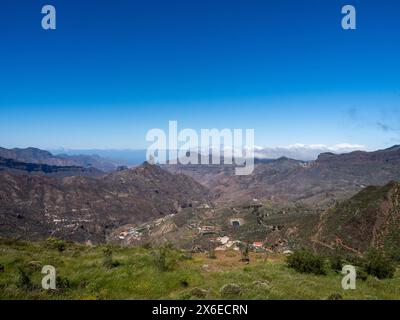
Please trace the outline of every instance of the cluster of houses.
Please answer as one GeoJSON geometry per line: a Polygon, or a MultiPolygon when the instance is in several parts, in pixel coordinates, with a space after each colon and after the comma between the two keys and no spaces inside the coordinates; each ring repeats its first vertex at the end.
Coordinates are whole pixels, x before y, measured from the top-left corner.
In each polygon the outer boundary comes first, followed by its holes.
{"type": "MultiPolygon", "coordinates": [[[[286,241],[281,239],[275,244],[271,245],[267,245],[265,242],[255,241],[249,244],[249,249],[255,252],[274,253],[280,252],[278,253],[290,254],[292,251],[288,250],[286,241]]],[[[215,248],[216,251],[220,251],[231,250],[239,251],[241,246],[244,245],[242,241],[230,239],[230,237],[226,236],[218,237],[214,240],[211,240],[217,244],[215,248]]]]}
{"type": "Polygon", "coordinates": [[[119,239],[122,240],[128,239],[130,240],[134,240],[138,241],[142,239],[142,233],[137,230],[138,229],[133,227],[121,232],[118,236],[119,239]]]}

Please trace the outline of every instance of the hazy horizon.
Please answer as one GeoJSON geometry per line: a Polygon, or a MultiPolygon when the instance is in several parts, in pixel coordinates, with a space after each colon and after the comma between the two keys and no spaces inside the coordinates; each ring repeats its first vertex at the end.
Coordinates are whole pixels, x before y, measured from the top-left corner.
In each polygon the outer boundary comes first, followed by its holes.
{"type": "MultiPolygon", "coordinates": [[[[363,146],[341,145],[330,146],[318,145],[306,145],[297,144],[289,146],[283,146],[274,148],[264,147],[255,147],[255,157],[261,159],[276,159],[281,157],[285,157],[298,160],[311,161],[317,159],[318,155],[322,153],[329,153],[342,154],[357,151],[377,151],[367,149],[363,146]]],[[[77,149],[57,148],[55,149],[39,148],[37,149],[45,150],[52,153],[54,155],[70,155],[68,156],[84,155],[91,156],[95,155],[106,159],[117,160],[121,162],[121,164],[134,165],[142,163],[146,160],[146,149],[77,149]]],[[[33,149],[38,147],[33,146],[29,146],[33,149]]],[[[224,150],[222,146],[220,150],[224,150]]],[[[23,148],[17,148],[18,149],[25,149],[23,148]]],[[[389,146],[386,149],[393,146],[389,146]]]]}

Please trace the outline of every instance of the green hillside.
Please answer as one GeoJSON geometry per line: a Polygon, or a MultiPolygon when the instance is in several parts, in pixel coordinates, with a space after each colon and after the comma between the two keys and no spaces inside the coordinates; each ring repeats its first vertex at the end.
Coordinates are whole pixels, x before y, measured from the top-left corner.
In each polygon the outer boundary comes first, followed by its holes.
{"type": "Polygon", "coordinates": [[[284,256],[251,253],[249,265],[239,261],[240,253],[233,251],[217,252],[216,259],[209,259],[206,254],[192,254],[167,247],[161,248],[131,248],[98,246],[93,247],[72,243],[65,243],[55,239],[44,242],[22,242],[2,239],[0,243],[0,299],[232,299],[325,299],[339,295],[346,299],[400,299],[400,276],[398,272],[393,279],[379,280],[371,276],[365,281],[358,281],[356,290],[344,291],[341,287],[342,275],[329,271],[327,275],[311,275],[298,273],[287,267],[284,256]],[[40,287],[42,276],[41,269],[44,264],[56,266],[58,287],[57,291],[45,291],[40,287]]]}
{"type": "Polygon", "coordinates": [[[349,251],[358,252],[364,252],[372,247],[386,252],[396,259],[400,258],[400,184],[396,182],[391,182],[385,186],[379,187],[371,186],[366,188],[348,200],[344,201],[328,211],[322,219],[317,232],[318,240],[332,247],[349,251]]]}

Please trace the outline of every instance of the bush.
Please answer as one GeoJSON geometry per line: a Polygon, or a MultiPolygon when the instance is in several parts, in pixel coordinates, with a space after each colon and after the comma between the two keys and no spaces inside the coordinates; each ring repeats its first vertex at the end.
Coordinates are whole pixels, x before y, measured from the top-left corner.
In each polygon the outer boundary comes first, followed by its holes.
{"type": "Polygon", "coordinates": [[[393,278],[394,274],[396,270],[394,262],[387,257],[381,252],[375,249],[372,249],[366,253],[364,260],[364,270],[370,275],[377,277],[378,279],[393,278]]]}
{"type": "Polygon", "coordinates": [[[368,277],[368,273],[361,267],[356,267],[356,278],[362,280],[362,281],[366,281],[368,277]]]}
{"type": "Polygon", "coordinates": [[[303,273],[314,274],[319,275],[323,275],[327,274],[326,266],[325,261],[323,257],[306,250],[298,250],[291,255],[287,257],[287,261],[288,267],[292,268],[298,272],[303,273]]]}
{"type": "Polygon", "coordinates": [[[351,254],[347,253],[344,257],[345,264],[347,264],[355,266],[362,266],[364,261],[360,256],[353,254],[351,254]]]}
{"type": "Polygon", "coordinates": [[[103,250],[103,266],[108,269],[111,269],[119,266],[121,264],[117,261],[113,260],[112,254],[112,250],[109,248],[107,248],[103,250]]]}
{"type": "Polygon", "coordinates": [[[261,280],[257,280],[252,283],[252,287],[253,286],[257,288],[270,289],[271,287],[271,283],[268,281],[261,280]]]}
{"type": "Polygon", "coordinates": [[[69,289],[70,287],[70,282],[67,278],[63,278],[59,276],[57,276],[56,279],[56,286],[57,290],[62,290],[69,289]]]}
{"type": "Polygon", "coordinates": [[[51,237],[46,240],[46,242],[47,246],[52,249],[56,249],[60,252],[66,251],[65,250],[66,248],[65,241],[55,238],[51,237]]]}
{"type": "Polygon", "coordinates": [[[343,265],[345,264],[344,259],[339,255],[337,254],[329,258],[330,266],[333,271],[341,273],[343,265]]]}
{"type": "Polygon", "coordinates": [[[4,272],[5,269],[3,265],[1,263],[0,265],[0,272],[4,272]]]}
{"type": "Polygon", "coordinates": [[[215,259],[217,258],[215,252],[215,246],[214,242],[210,241],[209,243],[208,254],[208,258],[211,259],[215,259]]]}
{"type": "Polygon", "coordinates": [[[239,285],[232,283],[231,283],[223,286],[220,290],[220,294],[223,296],[233,296],[240,295],[242,291],[241,287],[239,285]]]}
{"type": "Polygon", "coordinates": [[[177,252],[175,251],[171,245],[167,244],[156,249],[152,252],[152,254],[154,261],[155,266],[161,271],[164,271],[173,270],[176,264],[177,264],[178,256],[177,252]]]}
{"type": "Polygon", "coordinates": [[[239,248],[241,253],[241,261],[244,262],[248,262],[250,261],[249,256],[249,245],[246,243],[242,243],[239,248]]]}
{"type": "Polygon", "coordinates": [[[25,270],[20,267],[18,267],[18,272],[17,287],[24,289],[29,290],[33,288],[33,285],[30,276],[25,270]]]}
{"type": "Polygon", "coordinates": [[[28,266],[31,270],[36,271],[40,271],[42,268],[42,263],[38,261],[30,261],[28,264],[28,266]]]}
{"type": "Polygon", "coordinates": [[[343,298],[341,294],[337,292],[330,294],[327,298],[327,300],[343,300],[343,298]]]}
{"type": "Polygon", "coordinates": [[[191,295],[197,298],[204,298],[206,297],[208,292],[207,291],[207,290],[201,288],[195,287],[197,288],[193,288],[190,292],[191,295]]]}

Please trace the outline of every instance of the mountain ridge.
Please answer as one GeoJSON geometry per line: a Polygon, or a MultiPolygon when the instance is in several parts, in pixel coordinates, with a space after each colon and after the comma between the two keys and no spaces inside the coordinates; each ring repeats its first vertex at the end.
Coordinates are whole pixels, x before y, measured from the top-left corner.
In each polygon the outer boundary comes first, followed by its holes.
{"type": "Polygon", "coordinates": [[[397,145],[389,148],[370,152],[364,151],[356,151],[349,153],[340,154],[322,153],[316,160],[306,162],[283,157],[275,160],[260,162],[255,162],[255,167],[253,173],[247,176],[235,176],[233,166],[226,165],[222,166],[198,165],[166,165],[166,170],[187,174],[219,195],[219,202],[226,203],[235,203],[249,201],[253,198],[269,200],[294,201],[304,201],[308,203],[317,203],[324,202],[329,206],[332,202],[345,199],[359,191],[367,185],[382,185],[391,180],[400,180],[400,149],[397,145]]]}
{"type": "Polygon", "coordinates": [[[51,166],[72,166],[88,168],[94,168],[106,172],[114,171],[119,165],[111,160],[102,158],[96,155],[54,155],[48,151],[32,147],[24,148],[18,148],[8,149],[0,147],[0,157],[26,163],[50,165],[51,166]]]}
{"type": "Polygon", "coordinates": [[[136,168],[113,172],[98,178],[75,176],[61,178],[24,174],[16,175],[10,172],[0,172],[0,235],[9,237],[38,238],[54,236],[70,240],[82,241],[104,242],[108,232],[114,228],[124,224],[141,222],[178,212],[183,208],[189,206],[195,207],[212,201],[207,189],[188,177],[181,175],[174,175],[158,167],[145,164],[136,168]]]}
{"type": "Polygon", "coordinates": [[[50,165],[38,163],[30,163],[18,161],[17,160],[0,157],[0,171],[8,171],[12,172],[16,174],[27,174],[25,173],[40,175],[45,175],[57,177],[72,176],[78,176],[99,177],[105,173],[93,167],[89,167],[87,168],[79,166],[60,166],[50,165]]]}

